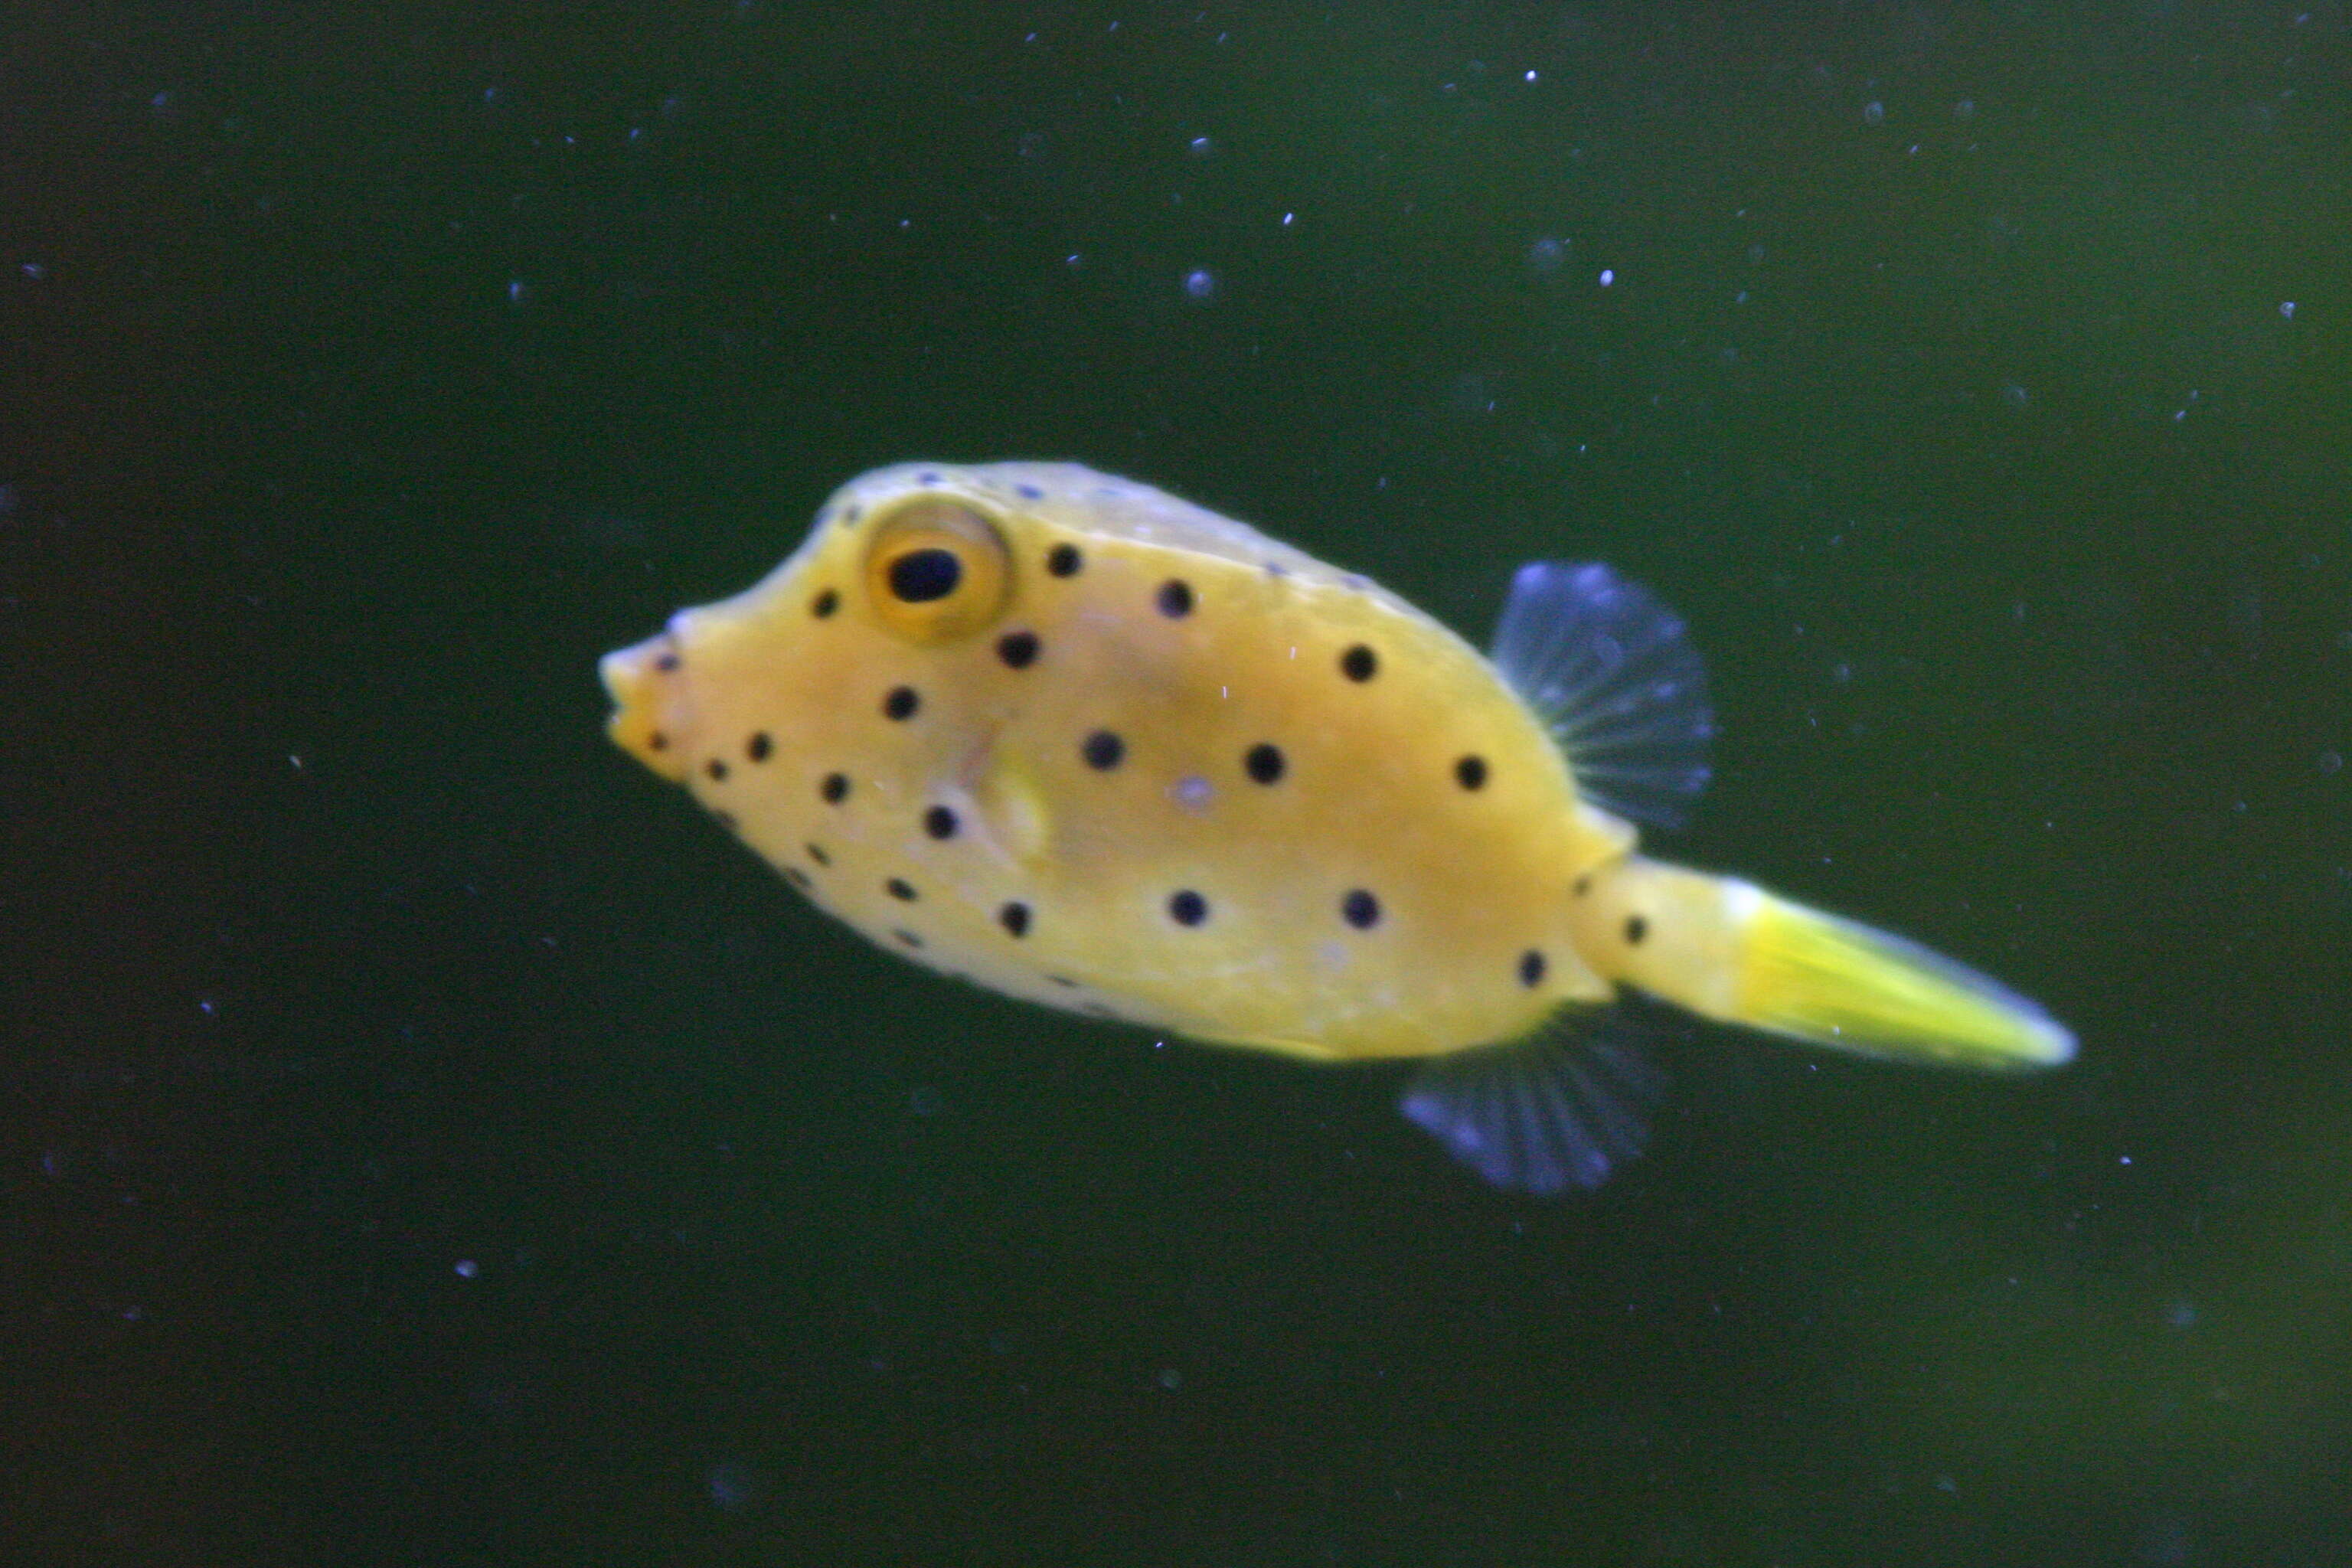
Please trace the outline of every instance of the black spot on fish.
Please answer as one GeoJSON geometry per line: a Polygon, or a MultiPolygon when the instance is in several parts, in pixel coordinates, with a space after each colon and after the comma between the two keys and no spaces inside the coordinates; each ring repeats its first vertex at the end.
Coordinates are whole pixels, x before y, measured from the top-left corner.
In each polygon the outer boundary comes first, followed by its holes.
{"type": "Polygon", "coordinates": [[[997,650],[1000,658],[1005,665],[1015,669],[1026,668],[1036,658],[1041,645],[1035,634],[1025,631],[1009,632],[998,640],[997,650]]]}
{"type": "Polygon", "coordinates": [[[959,822],[956,813],[946,805],[933,805],[925,813],[924,825],[927,835],[937,841],[953,837],[958,830],[959,822]]]}
{"type": "Polygon", "coordinates": [[[656,669],[664,673],[675,672],[680,666],[681,661],[679,656],[675,653],[665,653],[657,657],[656,663],[656,669]]]}
{"type": "Polygon", "coordinates": [[[919,710],[919,699],[914,689],[904,685],[891,689],[886,698],[883,707],[884,715],[890,720],[902,721],[910,718],[919,710]]]}
{"type": "Polygon", "coordinates": [[[1473,754],[1459,758],[1454,768],[1456,779],[1462,788],[1470,791],[1476,791],[1483,787],[1488,778],[1488,766],[1482,757],[1473,754]]]}
{"type": "Polygon", "coordinates": [[[747,740],[745,749],[747,758],[754,763],[764,763],[772,753],[772,744],[771,736],[766,731],[755,731],[747,740]]]}
{"type": "Polygon", "coordinates": [[[1079,988],[1079,983],[1068,977],[1056,974],[1050,974],[1045,977],[1053,984],[1067,988],[1075,989],[1079,988]]]}
{"type": "Polygon", "coordinates": [[[1179,579],[1171,579],[1161,584],[1157,593],[1156,603],[1161,614],[1171,618],[1182,618],[1191,613],[1194,605],[1194,595],[1189,584],[1179,579]]]}
{"type": "Polygon", "coordinates": [[[712,758],[706,763],[706,773],[714,782],[723,782],[729,775],[728,764],[721,759],[712,758]]]}
{"type": "Polygon", "coordinates": [[[1638,945],[1643,941],[1647,933],[1647,921],[1643,916],[1637,914],[1627,917],[1623,930],[1625,942],[1629,944],[1638,945]]]}
{"type": "Polygon", "coordinates": [[[919,950],[925,946],[922,938],[902,928],[894,928],[892,935],[909,949],[919,950]]]}
{"type": "Polygon", "coordinates": [[[915,889],[902,879],[891,878],[886,883],[886,889],[891,897],[901,901],[914,902],[919,896],[915,889]]]}
{"type": "Polygon", "coordinates": [[[998,916],[1000,922],[1012,936],[1018,938],[1024,936],[1029,929],[1031,921],[1031,910],[1027,904],[1018,901],[1010,901],[1002,906],[998,916]]]}
{"type": "Polygon", "coordinates": [[[859,520],[862,513],[861,504],[852,502],[845,507],[840,517],[840,525],[845,528],[853,527],[859,520]]]}
{"type": "Polygon", "coordinates": [[[1049,574],[1057,577],[1067,577],[1076,574],[1082,567],[1082,555],[1077,547],[1064,542],[1054,546],[1047,555],[1046,564],[1049,574]]]}
{"type": "Polygon", "coordinates": [[[838,804],[847,796],[850,789],[850,781],[845,774],[836,772],[826,774],[820,785],[820,795],[828,804],[838,804]]]}
{"type": "Polygon", "coordinates": [[[818,618],[827,618],[835,614],[839,605],[839,595],[835,590],[828,588],[818,593],[812,601],[811,609],[814,616],[818,618]]]}
{"type": "Polygon", "coordinates": [[[829,867],[832,863],[829,854],[819,845],[814,842],[804,843],[803,848],[810,859],[820,867],[829,867]]]}
{"type": "Polygon", "coordinates": [[[732,813],[723,810],[718,810],[713,813],[714,818],[722,828],[732,832],[738,825],[737,819],[732,813]]]}
{"type": "Polygon", "coordinates": [[[1208,916],[1208,907],[1205,899],[1197,891],[1182,889],[1171,896],[1168,903],[1169,914],[1181,925],[1195,927],[1202,923],[1208,916]]]}
{"type": "Polygon", "coordinates": [[[1591,876],[1587,874],[1579,877],[1572,885],[1572,891],[1575,896],[1582,897],[1590,893],[1591,880],[1591,876]]]}
{"type": "Polygon", "coordinates": [[[1368,930],[1377,924],[1381,916],[1380,905],[1374,895],[1364,889],[1359,889],[1348,891],[1341,903],[1342,915],[1347,923],[1359,930],[1368,930]]]}
{"type": "Polygon", "coordinates": [[[1546,960],[1540,951],[1529,950],[1521,954],[1517,970],[1522,985],[1532,988],[1540,984],[1546,973],[1546,960]]]}
{"type": "Polygon", "coordinates": [[[1043,499],[1045,493],[1040,488],[1031,484],[1022,483],[1015,486],[1017,493],[1024,499],[1034,500],[1043,499]]]}
{"type": "Polygon", "coordinates": [[[787,880],[795,887],[804,891],[812,889],[813,886],[812,880],[806,873],[796,867],[786,867],[783,871],[787,880]]]}
{"type": "Polygon", "coordinates": [[[1359,683],[1369,681],[1378,670],[1378,660],[1374,652],[1368,645],[1357,644],[1348,648],[1343,654],[1339,662],[1341,670],[1348,679],[1359,683]]]}
{"type": "Polygon", "coordinates": [[[648,737],[648,745],[650,749],[657,752],[667,750],[669,742],[666,733],[656,731],[650,733],[648,737]]]}
{"type": "Polygon", "coordinates": [[[1270,743],[1262,742],[1251,748],[1244,755],[1244,767],[1249,778],[1261,784],[1271,784],[1281,779],[1286,770],[1286,759],[1279,748],[1270,743]]]}
{"type": "Polygon", "coordinates": [[[1081,754],[1088,765],[1099,771],[1107,771],[1118,766],[1124,757],[1126,745],[1119,736],[1109,731],[1098,730],[1087,736],[1081,745],[1081,754]]]}

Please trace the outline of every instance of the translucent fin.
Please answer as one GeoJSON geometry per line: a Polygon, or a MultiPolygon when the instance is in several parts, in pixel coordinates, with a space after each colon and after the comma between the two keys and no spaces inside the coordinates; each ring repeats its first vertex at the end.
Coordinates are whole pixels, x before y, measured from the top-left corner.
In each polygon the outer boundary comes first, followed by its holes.
{"type": "Polygon", "coordinates": [[[1452,1154],[1498,1188],[1549,1196],[1574,1187],[1591,1191],[1638,1153],[1648,1138],[1643,1111],[1664,1090],[1664,1078],[1635,1047],[1621,1039],[1593,1037],[1568,1042],[1548,1037],[1526,1043],[1454,1053],[1432,1059],[1415,1078],[1400,1102],[1404,1115],[1442,1142],[1452,1154]]]}
{"type": "Polygon", "coordinates": [[[1647,591],[1601,564],[1537,562],[1519,569],[1498,624],[1491,656],[1505,679],[1543,720],[1568,755],[1580,795],[1614,814],[1663,826],[1679,826],[1711,777],[1706,752],[1715,728],[1701,660],[1686,639],[1684,622],[1647,591]]]}

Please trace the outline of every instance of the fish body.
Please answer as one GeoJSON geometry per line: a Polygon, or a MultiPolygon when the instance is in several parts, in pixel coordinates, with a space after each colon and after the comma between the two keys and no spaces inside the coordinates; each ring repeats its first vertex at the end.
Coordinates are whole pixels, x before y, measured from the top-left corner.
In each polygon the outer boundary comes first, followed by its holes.
{"type": "Polygon", "coordinates": [[[659,635],[604,659],[614,741],[696,798],[823,909],[912,960],[1023,998],[1212,1041],[1325,1061],[1444,1058],[1406,1109],[1496,1182],[1542,1190],[1591,1183],[1637,1146],[1642,1070],[1621,1051],[1562,1052],[1546,1025],[1633,984],[1706,1015],[1847,1048],[1990,1066],[2045,1065],[2071,1055],[2072,1037],[2032,1004],[1927,951],[1753,888],[1641,857],[1633,817],[1670,822],[1704,785],[1711,721],[1702,669],[1676,617],[1606,568],[1536,564],[1519,574],[1492,661],[1444,626],[1379,586],[1163,491],[1072,464],[898,465],[857,477],[828,499],[801,549],[747,593],[677,615],[659,635]]]}

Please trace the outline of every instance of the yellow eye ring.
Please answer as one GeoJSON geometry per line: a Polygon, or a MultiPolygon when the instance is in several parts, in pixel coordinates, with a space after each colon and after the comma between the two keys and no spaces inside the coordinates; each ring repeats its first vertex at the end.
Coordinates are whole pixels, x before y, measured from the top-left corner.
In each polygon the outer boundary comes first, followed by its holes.
{"type": "Polygon", "coordinates": [[[926,496],[910,501],[874,528],[864,563],[866,596],[876,616],[887,630],[912,642],[935,645],[971,636],[994,622],[1011,588],[1010,554],[995,527],[985,516],[953,500],[926,496]]]}

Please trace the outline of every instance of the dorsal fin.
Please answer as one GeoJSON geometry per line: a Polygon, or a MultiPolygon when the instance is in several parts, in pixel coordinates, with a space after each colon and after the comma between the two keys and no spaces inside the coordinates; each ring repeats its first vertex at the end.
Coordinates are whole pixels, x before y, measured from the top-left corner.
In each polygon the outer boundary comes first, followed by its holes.
{"type": "Polygon", "coordinates": [[[1711,776],[1706,754],[1714,726],[1703,665],[1687,639],[1683,620],[1648,592],[1602,564],[1537,562],[1519,569],[1498,624],[1492,656],[1502,676],[1543,721],[1566,752],[1580,795],[1617,815],[1663,826],[1679,826],[1711,776]]]}

